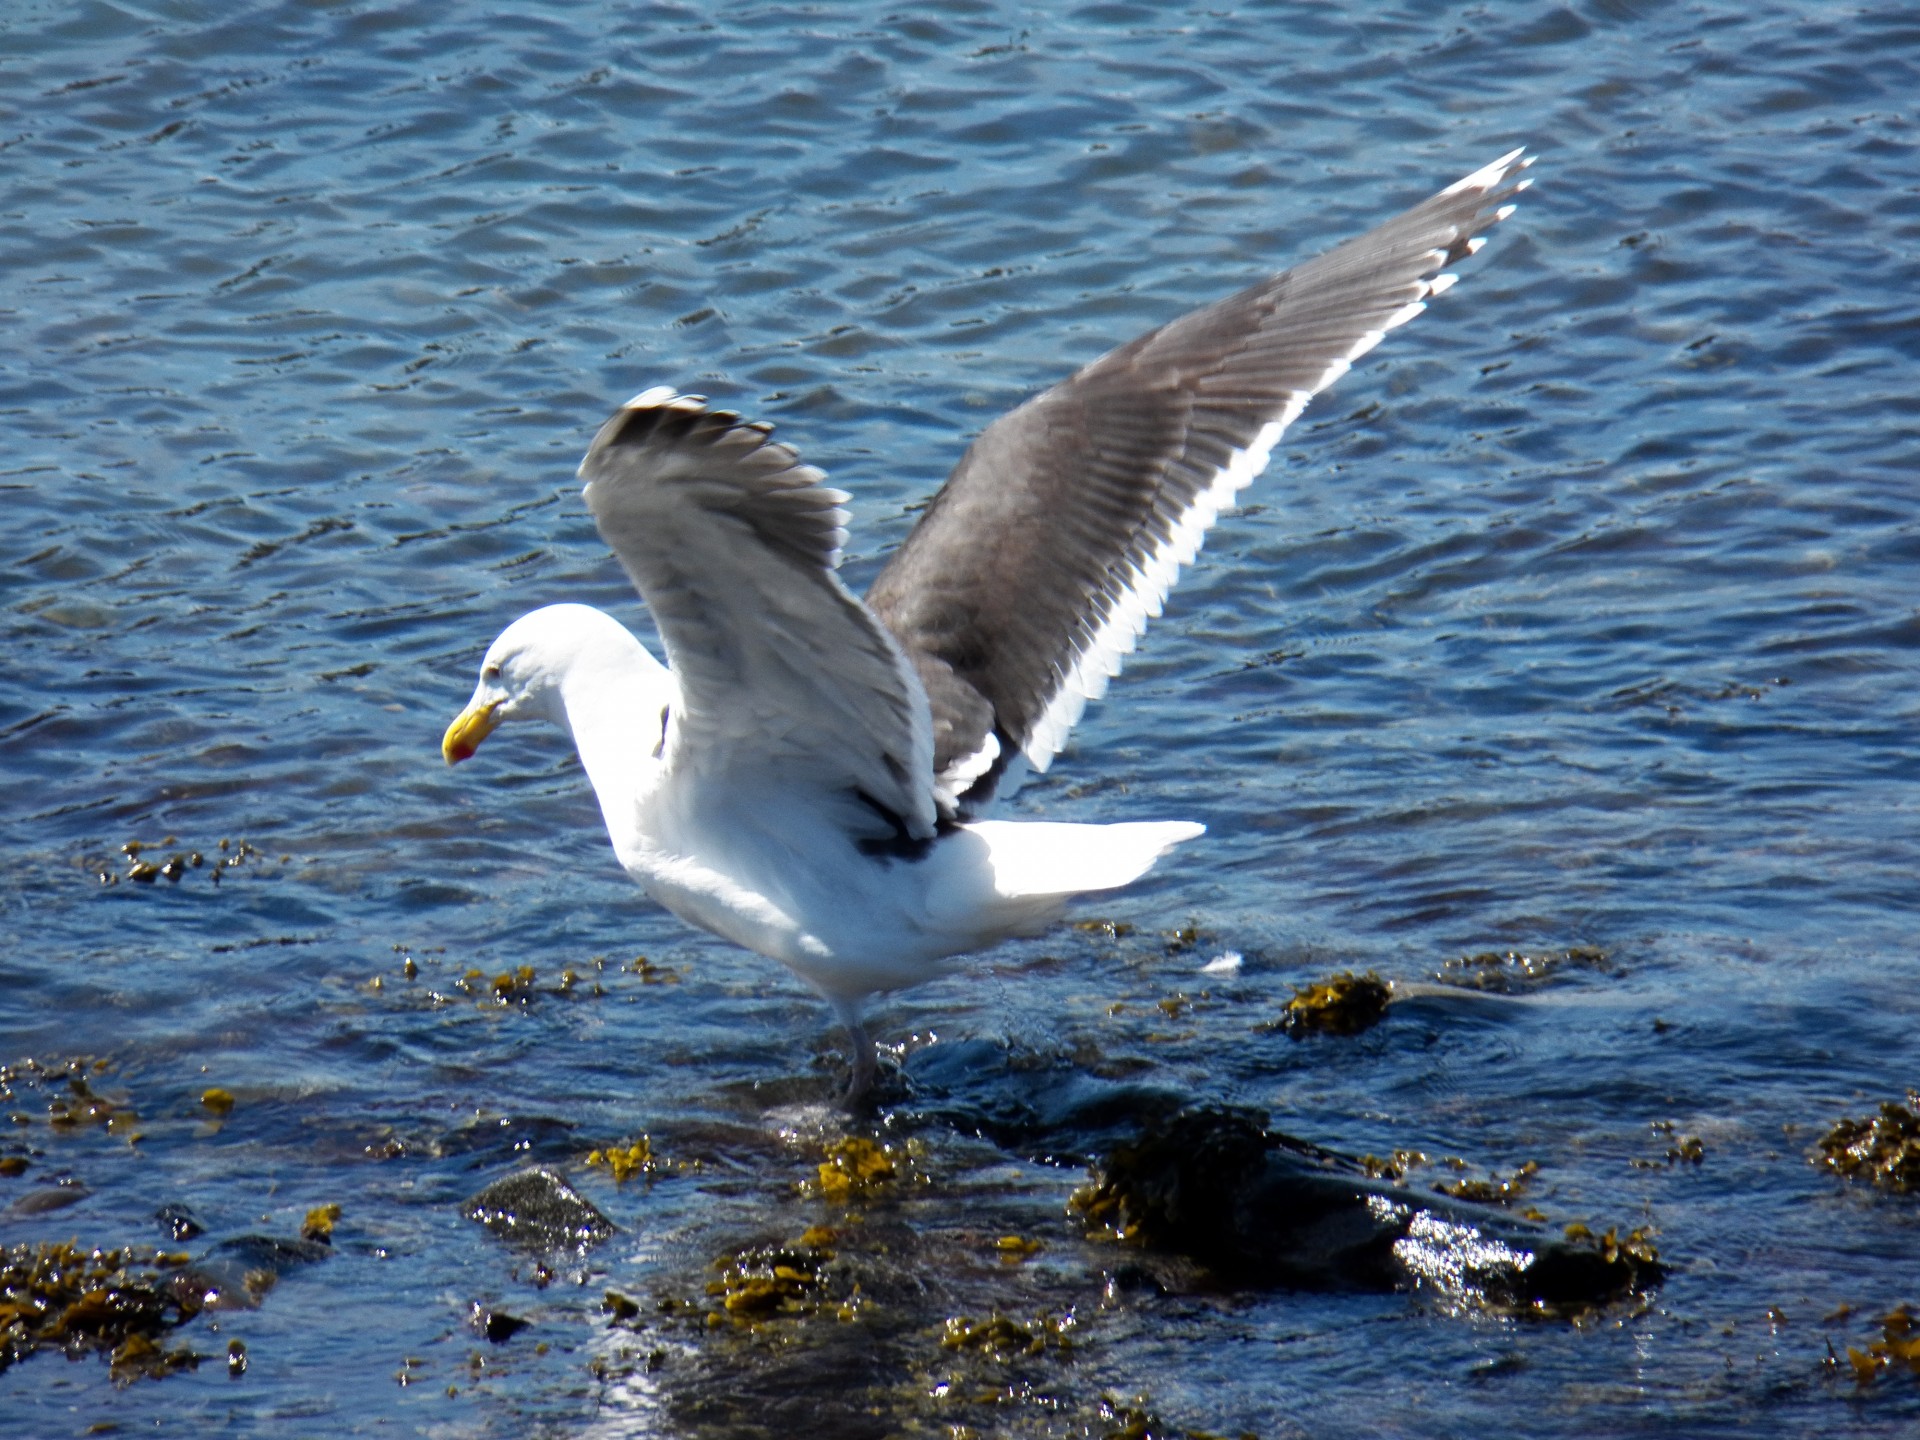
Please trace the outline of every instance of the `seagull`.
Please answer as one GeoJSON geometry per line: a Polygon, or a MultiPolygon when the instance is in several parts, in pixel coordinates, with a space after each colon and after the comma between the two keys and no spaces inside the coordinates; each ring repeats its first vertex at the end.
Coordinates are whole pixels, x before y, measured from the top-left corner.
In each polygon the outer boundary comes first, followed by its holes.
{"type": "Polygon", "coordinates": [[[865,1102],[877,1073],[863,1002],[950,973],[958,958],[1048,927],[1078,897],[1125,887],[1205,826],[1166,819],[1097,824],[993,819],[989,807],[1053,761],[1088,702],[1100,698],[1220,513],[1264,470],[1273,446],[1312,398],[1456,281],[1452,271],[1512,209],[1533,159],[1518,148],[1358,238],[1122,345],[997,419],[980,433],[861,600],[838,577],[849,499],[760,423],[663,385],[641,391],[598,429],[579,468],[587,509],[653,616],[666,664],[611,615],[581,604],[552,604],[517,619],[487,649],[470,702],[444,733],[444,760],[462,762],[504,721],[541,718],[570,733],[621,866],[658,904],[688,923],[781,963],[826,1000],[850,1037],[849,1108],[865,1102]]]}

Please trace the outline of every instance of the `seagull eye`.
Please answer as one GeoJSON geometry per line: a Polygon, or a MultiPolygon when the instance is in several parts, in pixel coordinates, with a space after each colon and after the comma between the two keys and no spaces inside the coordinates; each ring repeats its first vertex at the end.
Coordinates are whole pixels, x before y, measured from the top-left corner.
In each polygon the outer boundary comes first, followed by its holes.
{"type": "Polygon", "coordinates": [[[497,664],[489,664],[484,666],[482,672],[482,679],[489,682],[498,680],[501,675],[501,667],[497,664]]]}

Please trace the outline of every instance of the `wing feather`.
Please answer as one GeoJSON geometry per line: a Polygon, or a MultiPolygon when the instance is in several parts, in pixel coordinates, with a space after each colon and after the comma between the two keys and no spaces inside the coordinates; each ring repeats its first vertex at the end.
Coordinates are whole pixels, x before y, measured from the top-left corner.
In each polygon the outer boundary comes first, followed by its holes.
{"type": "Polygon", "coordinates": [[[1508,214],[1530,160],[1518,149],[1359,238],[1119,347],[992,423],[973,444],[867,594],[869,607],[902,643],[932,701],[936,767],[942,792],[983,804],[1014,752],[1044,771],[1089,700],[1099,697],[1220,512],[1264,469],[1272,447],[1308,401],[1455,280],[1445,269],[1480,249],[1479,232],[1508,214]]]}
{"type": "Polygon", "coordinates": [[[845,538],[845,494],[823,484],[824,476],[770,436],[771,426],[707,407],[705,400],[657,386],[628,402],[599,429],[580,466],[589,511],[653,614],[681,693],[680,711],[672,717],[669,762],[745,772],[771,766],[788,779],[861,795],[918,840],[936,833],[929,709],[919,681],[891,634],[834,573],[845,538]]]}

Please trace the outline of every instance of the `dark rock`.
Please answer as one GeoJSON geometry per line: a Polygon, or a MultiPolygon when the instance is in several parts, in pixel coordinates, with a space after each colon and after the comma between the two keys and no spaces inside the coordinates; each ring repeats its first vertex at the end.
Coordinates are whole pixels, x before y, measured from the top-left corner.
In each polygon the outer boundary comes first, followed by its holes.
{"type": "Polygon", "coordinates": [[[483,1163],[512,1156],[521,1160],[566,1157],[580,1148],[574,1138],[575,1125],[550,1116],[499,1116],[474,1119],[434,1138],[427,1148],[438,1157],[475,1156],[483,1163]]]}
{"type": "Polygon", "coordinates": [[[474,1329],[484,1336],[492,1344],[501,1344],[530,1325],[530,1321],[503,1311],[482,1306],[476,1302],[473,1306],[470,1321],[474,1329]]]}
{"type": "Polygon", "coordinates": [[[1113,1080],[1089,1073],[1068,1059],[1026,1053],[986,1040],[962,1040],[929,1047],[909,1057],[906,1074],[919,1095],[915,1110],[922,1123],[943,1123],[990,1140],[998,1146],[1047,1163],[1083,1164],[1138,1133],[1143,1124],[1178,1113],[1188,1101],[1180,1092],[1146,1083],[1113,1080]]]}
{"type": "Polygon", "coordinates": [[[214,1245],[192,1265],[168,1277],[170,1290],[195,1307],[219,1310],[255,1309],[285,1272],[324,1260],[334,1254],[330,1246],[303,1239],[256,1235],[239,1236],[214,1245]]]}
{"type": "Polygon", "coordinates": [[[1641,1238],[1562,1241],[1497,1209],[1442,1202],[1371,1178],[1359,1162],[1268,1129],[1258,1112],[1224,1108],[1191,1110],[1152,1124],[1134,1141],[1117,1146],[1096,1169],[1096,1182],[1075,1196],[1076,1210],[1118,1238],[1196,1261],[1216,1285],[1231,1289],[1289,1286],[1324,1289],[1429,1287],[1460,1300],[1519,1310],[1569,1311],[1613,1300],[1655,1284],[1665,1272],[1641,1238]]]}
{"type": "Polygon", "coordinates": [[[222,1241],[211,1248],[203,1259],[233,1261],[253,1268],[270,1270],[277,1274],[304,1265],[326,1260],[334,1253],[330,1245],[307,1239],[250,1234],[222,1241]]]}
{"type": "Polygon", "coordinates": [[[87,1198],[90,1192],[85,1186],[76,1183],[33,1190],[19,1196],[7,1208],[6,1213],[13,1217],[27,1217],[47,1214],[72,1206],[87,1198]]]}
{"type": "Polygon", "coordinates": [[[486,1187],[470,1201],[464,1213],[516,1248],[538,1253],[565,1250],[582,1253],[610,1237],[617,1229],[600,1211],[552,1171],[537,1167],[514,1173],[486,1187]]]}
{"type": "Polygon", "coordinates": [[[192,1240],[204,1233],[203,1228],[185,1204],[166,1204],[155,1211],[155,1218],[175,1242],[184,1242],[192,1240]]]}

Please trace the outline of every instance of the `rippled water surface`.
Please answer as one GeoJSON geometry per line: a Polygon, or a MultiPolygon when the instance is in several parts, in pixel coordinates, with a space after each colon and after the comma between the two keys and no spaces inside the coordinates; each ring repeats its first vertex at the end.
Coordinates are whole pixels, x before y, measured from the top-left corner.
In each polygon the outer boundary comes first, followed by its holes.
{"type": "Polygon", "coordinates": [[[1904,6],[1759,3],[777,6],[11,0],[0,14],[0,584],[5,946],[0,952],[0,1062],[100,1060],[92,1086],[139,1116],[114,1128],[49,1126],[56,1082],[16,1065],[0,1186],[0,1242],[163,1243],[156,1207],[188,1205],[208,1237],[296,1233],[310,1208],[340,1204],[331,1260],[288,1273],[255,1309],[201,1317],[174,1337],[210,1358],[195,1372],[117,1387],[103,1359],[41,1353],[0,1373],[8,1434],[308,1435],[1105,1434],[1150,1411],[1153,1431],[1273,1436],[1914,1433],[1920,1385],[1898,1368],[1861,1387],[1845,1357],[1920,1289],[1920,1211],[1810,1164],[1819,1133],[1920,1081],[1913,941],[1920,848],[1920,426],[1914,402],[1920,348],[1920,21],[1904,6]],[[496,629],[536,603],[580,598],[647,622],[584,515],[571,468],[613,402],[664,381],[763,416],[856,496],[848,578],[863,587],[972,434],[1002,409],[1113,344],[1362,228],[1523,141],[1543,153],[1535,188],[1448,295],[1310,409],[1021,814],[1203,819],[1210,833],[1104,909],[1120,934],[1067,928],[877,1007],[907,1074],[882,1123],[916,1177],[863,1208],[796,1194],[819,1160],[839,1041],[822,1006],[783,972],[661,915],[618,872],[579,767],[555,734],[503,732],[455,774],[436,747],[496,629]],[[1475,1176],[1539,1165],[1523,1198],[1556,1225],[1648,1227],[1673,1273],[1648,1303],[1566,1321],[1515,1322],[1416,1294],[1201,1293],[1108,1283],[1126,1258],[1067,1218],[1080,1160],[1006,1138],[1036,1092],[1119,1078],[1269,1113],[1275,1127],[1343,1151],[1459,1157],[1475,1176]],[[820,1223],[921,1266],[926,1285],[819,1339],[808,1326],[610,1328],[602,1294],[705,1298],[715,1256],[820,1223]],[[461,1215],[469,1196],[531,1158],[565,1171],[620,1232],[551,1278],[461,1215]],[[1304,1042],[1258,1028],[1311,978],[1373,968],[1401,997],[1373,1031],[1304,1042]],[[943,1315],[1071,1316],[1077,1348],[1020,1365],[941,1346],[943,1315]],[[1506,996],[1433,983],[1462,954],[1600,952],[1506,996]],[[668,1167],[618,1187],[586,1154],[645,1133],[668,1167]],[[173,883],[127,880],[126,841],[204,857],[173,883]],[[533,1322],[499,1345],[469,1326],[475,1303],[533,1322]],[[993,1258],[1008,1232],[1047,1247],[1018,1267],[993,1258]],[[252,1363],[236,1382],[220,1358],[237,1335],[252,1363]]]}

